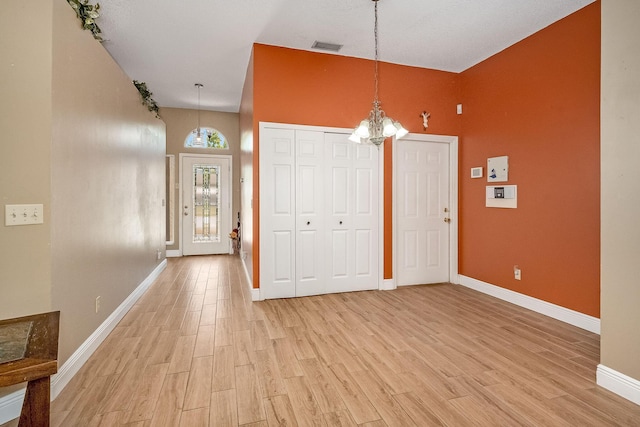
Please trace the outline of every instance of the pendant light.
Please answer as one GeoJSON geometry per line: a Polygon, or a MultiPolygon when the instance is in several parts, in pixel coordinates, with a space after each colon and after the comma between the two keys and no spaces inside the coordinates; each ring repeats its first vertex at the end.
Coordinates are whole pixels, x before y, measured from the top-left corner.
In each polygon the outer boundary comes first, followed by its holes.
{"type": "Polygon", "coordinates": [[[378,0],[372,0],[374,3],[374,14],[375,18],[374,23],[375,61],[374,62],[375,66],[374,71],[374,96],[373,107],[369,114],[368,118],[361,121],[349,138],[352,141],[361,143],[370,142],[379,147],[387,137],[395,136],[399,139],[406,135],[408,132],[399,122],[387,117],[385,113],[380,107],[380,102],[378,98],[378,82],[379,78],[378,71],[378,0]]]}
{"type": "Polygon", "coordinates": [[[195,135],[192,146],[197,147],[205,147],[205,139],[208,135],[206,130],[201,130],[200,123],[200,89],[204,86],[198,82],[193,85],[197,88],[198,94],[198,99],[197,122],[197,127],[194,133],[195,135]]]}

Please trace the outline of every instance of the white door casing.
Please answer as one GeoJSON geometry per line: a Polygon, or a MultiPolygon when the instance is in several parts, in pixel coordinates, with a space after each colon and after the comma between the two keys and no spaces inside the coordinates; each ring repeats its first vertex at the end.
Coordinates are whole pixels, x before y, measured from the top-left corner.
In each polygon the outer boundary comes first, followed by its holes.
{"type": "Polygon", "coordinates": [[[181,230],[181,247],[183,255],[222,254],[228,254],[231,250],[229,235],[231,228],[231,156],[199,155],[180,154],[181,172],[180,188],[181,214],[180,218],[181,230]],[[200,202],[203,198],[202,175],[202,170],[211,170],[214,182],[210,183],[209,197],[211,205],[209,209],[212,214],[203,216],[203,207],[200,202]],[[194,223],[194,218],[198,218],[196,227],[194,223]],[[207,228],[208,232],[202,232],[203,227],[207,228]],[[203,218],[205,223],[210,220],[208,225],[203,225],[203,218]]]}
{"type": "Polygon", "coordinates": [[[394,206],[395,230],[395,269],[396,283],[399,287],[403,285],[424,284],[457,281],[457,193],[454,188],[457,184],[451,169],[457,174],[457,168],[452,165],[457,164],[457,138],[425,135],[409,135],[403,139],[395,142],[394,164],[395,178],[394,206]]]}

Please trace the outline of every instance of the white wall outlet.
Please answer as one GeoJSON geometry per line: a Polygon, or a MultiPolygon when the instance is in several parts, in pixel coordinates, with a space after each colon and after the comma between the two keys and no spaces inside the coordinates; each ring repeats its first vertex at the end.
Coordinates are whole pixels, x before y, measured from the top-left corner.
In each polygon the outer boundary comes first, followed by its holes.
{"type": "Polygon", "coordinates": [[[521,280],[521,270],[518,265],[514,266],[514,276],[515,280],[521,280]]]}
{"type": "Polygon", "coordinates": [[[5,226],[27,225],[36,224],[43,224],[43,204],[23,204],[21,205],[5,205],[5,226]]]}
{"type": "Polygon", "coordinates": [[[95,301],[95,312],[96,314],[99,313],[100,309],[101,302],[101,298],[102,297],[98,296],[95,301]]]}
{"type": "Polygon", "coordinates": [[[161,260],[162,257],[162,253],[160,249],[157,250],[156,258],[157,260],[161,260]]]}

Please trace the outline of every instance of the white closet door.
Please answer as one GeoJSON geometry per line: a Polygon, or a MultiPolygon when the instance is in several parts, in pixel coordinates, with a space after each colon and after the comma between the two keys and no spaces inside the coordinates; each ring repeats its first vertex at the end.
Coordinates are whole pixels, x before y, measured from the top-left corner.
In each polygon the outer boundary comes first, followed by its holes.
{"type": "Polygon", "coordinates": [[[296,295],[295,259],[296,253],[296,216],[295,183],[296,176],[295,163],[295,131],[290,129],[264,128],[260,136],[260,282],[263,298],[277,298],[292,297],[296,295]]]}
{"type": "Polygon", "coordinates": [[[326,224],[325,245],[327,249],[326,256],[326,292],[339,292],[374,289],[378,289],[378,194],[377,190],[378,184],[378,153],[376,148],[370,145],[356,144],[348,140],[348,135],[342,134],[326,133],[325,138],[325,181],[327,185],[325,198],[326,224]]]}
{"type": "Polygon", "coordinates": [[[296,296],[305,296],[325,293],[324,254],[324,194],[324,133],[317,131],[307,131],[295,130],[296,146],[296,280],[296,296]]]}

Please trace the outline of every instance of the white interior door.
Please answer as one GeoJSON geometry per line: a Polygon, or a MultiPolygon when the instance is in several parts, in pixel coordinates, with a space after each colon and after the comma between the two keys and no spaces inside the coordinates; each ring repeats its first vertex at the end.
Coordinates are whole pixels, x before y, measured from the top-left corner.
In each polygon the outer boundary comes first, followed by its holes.
{"type": "Polygon", "coordinates": [[[356,144],[348,140],[348,134],[328,133],[325,136],[326,176],[327,188],[325,198],[327,231],[325,240],[327,265],[326,269],[327,281],[326,292],[341,292],[374,289],[378,289],[378,212],[378,194],[377,190],[378,180],[378,151],[373,145],[356,144]]]}
{"type": "Polygon", "coordinates": [[[230,197],[231,193],[230,167],[230,156],[182,156],[181,169],[182,195],[182,228],[181,232],[182,250],[183,255],[221,254],[230,253],[231,209],[230,197]]]}
{"type": "Polygon", "coordinates": [[[396,140],[396,195],[397,269],[397,286],[446,282],[450,279],[449,239],[451,215],[449,188],[449,145],[445,143],[409,139],[396,140]]]}

